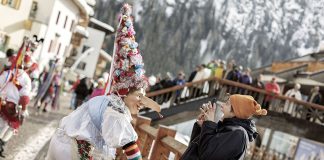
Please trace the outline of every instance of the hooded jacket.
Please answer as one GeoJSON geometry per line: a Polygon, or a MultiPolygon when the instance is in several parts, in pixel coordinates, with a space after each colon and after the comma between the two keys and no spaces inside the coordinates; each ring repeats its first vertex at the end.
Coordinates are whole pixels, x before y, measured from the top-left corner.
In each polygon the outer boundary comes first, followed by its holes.
{"type": "Polygon", "coordinates": [[[245,133],[242,130],[229,128],[228,126],[239,126],[243,127],[246,131],[248,136],[249,141],[251,142],[257,137],[258,133],[256,132],[256,128],[254,123],[252,120],[248,119],[231,118],[227,118],[217,123],[210,121],[205,121],[201,128],[196,122],[193,129],[190,142],[198,136],[199,136],[198,147],[198,152],[200,160],[236,160],[240,158],[247,148],[245,133]]]}

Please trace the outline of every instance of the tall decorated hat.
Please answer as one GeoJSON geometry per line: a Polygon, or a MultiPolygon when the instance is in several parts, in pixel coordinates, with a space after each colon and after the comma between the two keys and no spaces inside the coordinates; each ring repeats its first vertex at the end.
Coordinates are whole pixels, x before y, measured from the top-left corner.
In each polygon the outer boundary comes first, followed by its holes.
{"type": "Polygon", "coordinates": [[[141,90],[143,93],[142,101],[145,106],[151,108],[156,111],[160,112],[160,107],[157,103],[150,99],[145,96],[145,91],[148,86],[148,82],[145,76],[144,64],[135,37],[136,32],[135,32],[133,24],[133,18],[131,15],[132,11],[132,7],[128,4],[124,4],[121,10],[121,14],[119,18],[120,23],[117,29],[116,37],[115,50],[112,74],[112,86],[111,91],[120,95],[126,95],[132,90],[141,90]]]}

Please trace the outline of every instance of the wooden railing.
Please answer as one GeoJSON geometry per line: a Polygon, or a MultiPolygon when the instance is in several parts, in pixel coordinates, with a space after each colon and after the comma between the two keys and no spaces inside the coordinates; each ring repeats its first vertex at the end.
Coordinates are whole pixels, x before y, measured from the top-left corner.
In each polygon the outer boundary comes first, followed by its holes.
{"type": "MultiPolygon", "coordinates": [[[[285,103],[292,103],[296,108],[291,115],[292,116],[297,118],[310,120],[315,123],[323,124],[324,106],[310,103],[281,95],[277,95],[269,92],[236,82],[215,78],[211,78],[187,84],[183,86],[178,86],[149,93],[146,95],[157,102],[167,107],[173,107],[177,104],[186,103],[196,99],[207,97],[217,97],[221,102],[223,97],[226,97],[226,93],[239,93],[252,95],[260,104],[264,104],[265,97],[272,96],[273,98],[270,103],[270,107],[268,110],[275,112],[282,113],[285,103]]],[[[139,116],[140,117],[135,118],[133,125],[139,137],[138,142],[143,158],[143,159],[154,160],[164,160],[169,158],[171,152],[175,155],[174,159],[178,160],[186,150],[187,146],[176,140],[175,138],[176,131],[161,125],[157,128],[150,126],[151,122],[151,119],[139,116]]],[[[117,159],[126,159],[124,155],[119,150],[117,159]]]]}
{"type": "MultiPolygon", "coordinates": [[[[169,159],[170,153],[173,152],[175,160],[179,160],[182,155],[186,150],[187,146],[179,142],[175,138],[176,131],[169,128],[165,126],[161,125],[157,128],[150,126],[151,122],[151,119],[144,117],[138,116],[136,119],[135,117],[133,125],[138,135],[138,143],[142,156],[144,160],[165,160],[169,159]]],[[[117,155],[117,159],[126,160],[126,158],[120,149],[117,155]]]]}
{"type": "Polygon", "coordinates": [[[264,108],[266,103],[265,104],[266,97],[272,97],[269,102],[269,106],[268,110],[274,112],[281,113],[285,112],[284,108],[285,109],[292,107],[291,111],[289,112],[286,111],[288,115],[300,119],[309,120],[312,122],[317,123],[323,125],[324,121],[324,106],[299,100],[279,94],[274,94],[265,90],[256,88],[248,85],[223,79],[213,78],[208,79],[199,81],[191,83],[181,86],[177,86],[149,93],[147,95],[154,100],[160,104],[167,108],[176,106],[178,104],[186,103],[193,100],[206,97],[217,97],[221,102],[227,93],[234,94],[236,93],[250,95],[254,97],[264,108]]]}

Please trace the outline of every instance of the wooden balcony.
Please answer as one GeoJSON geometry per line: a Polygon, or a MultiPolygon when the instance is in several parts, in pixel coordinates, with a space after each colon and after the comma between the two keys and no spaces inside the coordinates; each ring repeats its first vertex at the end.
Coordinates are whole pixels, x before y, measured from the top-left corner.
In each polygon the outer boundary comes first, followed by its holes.
{"type": "MultiPolygon", "coordinates": [[[[186,84],[182,86],[178,86],[149,93],[147,95],[157,102],[168,108],[177,107],[177,105],[187,103],[194,101],[198,101],[205,97],[217,97],[221,102],[227,93],[239,93],[252,95],[262,105],[266,96],[272,96],[273,98],[270,104],[269,111],[278,114],[282,114],[283,112],[284,104],[287,102],[295,104],[296,107],[294,111],[290,116],[294,118],[316,124],[316,125],[323,126],[324,118],[324,106],[303,101],[281,95],[274,94],[261,89],[259,89],[239,83],[227,80],[215,78],[210,78],[208,79],[186,84]]],[[[175,155],[174,159],[179,160],[185,151],[187,146],[174,139],[176,131],[160,124],[157,129],[151,126],[152,119],[140,116],[135,119],[133,125],[139,137],[138,142],[143,158],[149,160],[165,160],[169,158],[171,152],[175,155]]],[[[268,156],[266,151],[265,153],[262,148],[255,148],[254,150],[247,152],[246,158],[259,159],[263,159],[268,156]]],[[[126,159],[126,158],[120,149],[117,155],[117,159],[126,159]]]]}

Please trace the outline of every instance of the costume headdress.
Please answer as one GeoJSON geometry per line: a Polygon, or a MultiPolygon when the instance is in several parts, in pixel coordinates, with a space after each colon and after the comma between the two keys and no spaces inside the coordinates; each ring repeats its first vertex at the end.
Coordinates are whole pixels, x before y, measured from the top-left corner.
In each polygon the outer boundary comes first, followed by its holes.
{"type": "MultiPolygon", "coordinates": [[[[124,4],[121,10],[121,14],[119,18],[119,25],[117,29],[116,37],[114,47],[113,64],[111,65],[110,76],[108,84],[108,92],[112,92],[116,93],[120,95],[127,95],[131,89],[141,90],[145,90],[147,88],[148,84],[147,78],[145,76],[144,64],[135,37],[136,32],[135,32],[133,24],[133,18],[131,15],[132,11],[132,7],[128,4],[124,4]],[[111,84],[111,89],[109,88],[111,84]]],[[[142,99],[144,106],[151,108],[156,111],[160,112],[160,106],[152,100],[143,95],[142,99]]]]}

